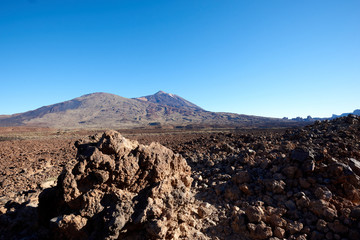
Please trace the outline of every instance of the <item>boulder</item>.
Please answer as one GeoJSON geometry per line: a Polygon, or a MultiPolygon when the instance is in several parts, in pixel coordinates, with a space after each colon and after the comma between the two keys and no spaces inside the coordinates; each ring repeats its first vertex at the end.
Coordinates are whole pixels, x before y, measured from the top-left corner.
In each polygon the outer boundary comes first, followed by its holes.
{"type": "MultiPolygon", "coordinates": [[[[153,143],[148,146],[124,138],[117,131],[107,131],[101,136],[96,136],[76,142],[76,146],[78,149],[76,165],[67,166],[58,179],[56,187],[43,192],[40,196],[39,209],[40,222],[45,225],[52,223],[52,238],[59,239],[162,239],[192,238],[190,237],[203,235],[187,224],[197,213],[191,210],[191,204],[194,200],[190,190],[192,180],[190,176],[191,170],[184,159],[158,143],[153,143]],[[180,228],[187,230],[181,232],[180,228]]],[[[206,207],[200,211],[200,215],[206,216],[206,207]]]]}

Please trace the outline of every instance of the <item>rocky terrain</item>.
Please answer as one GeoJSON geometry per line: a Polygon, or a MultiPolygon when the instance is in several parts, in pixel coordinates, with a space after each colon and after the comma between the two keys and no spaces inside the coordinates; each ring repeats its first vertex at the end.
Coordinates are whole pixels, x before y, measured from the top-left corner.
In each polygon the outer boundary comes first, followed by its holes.
{"type": "Polygon", "coordinates": [[[245,127],[249,128],[253,127],[280,126],[284,127],[295,126],[301,124],[294,121],[272,118],[245,115],[230,113],[219,113],[206,111],[192,103],[176,95],[160,91],[155,94],[139,98],[131,99],[108,93],[95,93],[86,95],[67,101],[43,107],[23,113],[0,117],[0,127],[19,126],[37,126],[67,129],[91,128],[96,129],[114,128],[119,129],[146,128],[150,126],[154,126],[158,128],[209,127],[245,127]]]}
{"type": "Polygon", "coordinates": [[[62,239],[271,239],[360,239],[360,116],[349,116],[328,121],[316,122],[312,125],[297,129],[214,132],[181,132],[169,135],[163,134],[131,135],[127,137],[138,141],[126,139],[116,131],[109,131],[76,141],[70,138],[64,146],[51,147],[57,140],[14,140],[1,142],[2,188],[1,206],[0,227],[0,239],[47,239],[56,237],[62,239]],[[10,152],[20,148],[27,141],[34,141],[43,146],[45,157],[33,155],[30,150],[23,159],[20,154],[9,159],[10,152]],[[41,169],[39,176],[57,175],[61,170],[61,165],[66,166],[56,181],[42,177],[25,179],[28,169],[41,169]],[[5,179],[15,175],[10,182],[5,179]]]}
{"type": "Polygon", "coordinates": [[[199,139],[176,147],[176,151],[181,153],[188,161],[193,170],[194,184],[199,190],[198,198],[208,202],[217,208],[214,226],[207,229],[208,236],[224,239],[237,239],[241,237],[254,239],[360,239],[360,205],[360,161],[359,141],[360,117],[350,116],[329,121],[319,122],[299,130],[288,131],[284,134],[250,135],[219,134],[211,136],[206,139],[199,139]]]}

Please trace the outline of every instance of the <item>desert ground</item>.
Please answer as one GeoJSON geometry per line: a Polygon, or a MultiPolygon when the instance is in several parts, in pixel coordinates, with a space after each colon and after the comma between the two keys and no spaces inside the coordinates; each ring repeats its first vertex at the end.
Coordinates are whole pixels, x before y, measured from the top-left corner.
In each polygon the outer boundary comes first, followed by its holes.
{"type": "Polygon", "coordinates": [[[360,117],[350,116],[329,121],[317,122],[306,127],[287,129],[149,129],[108,131],[104,130],[61,130],[49,128],[15,127],[0,128],[0,239],[226,239],[360,239],[360,117]],[[104,197],[112,194],[118,198],[108,203],[104,197]],[[93,202],[89,203],[78,203],[80,198],[93,202]],[[141,161],[146,161],[146,170],[142,170],[141,161]],[[103,224],[103,228],[93,228],[99,224],[103,224]],[[93,172],[97,179],[89,178],[93,172]],[[141,204],[131,204],[138,200],[141,204]],[[137,220],[134,216],[143,216],[137,220]]]}

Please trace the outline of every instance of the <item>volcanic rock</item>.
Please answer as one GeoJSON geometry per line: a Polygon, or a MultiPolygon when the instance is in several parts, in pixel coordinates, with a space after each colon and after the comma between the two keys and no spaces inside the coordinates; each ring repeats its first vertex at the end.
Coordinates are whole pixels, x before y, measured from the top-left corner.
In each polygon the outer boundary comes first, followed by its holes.
{"type": "Polygon", "coordinates": [[[264,217],[264,213],[263,209],[259,206],[249,206],[246,210],[245,212],[250,222],[260,222],[263,217],[264,217]]]}
{"type": "MultiPolygon", "coordinates": [[[[194,201],[190,188],[192,181],[190,174],[191,170],[184,158],[161,145],[157,143],[153,143],[148,146],[124,138],[117,131],[107,131],[101,136],[95,136],[77,142],[77,163],[73,166],[67,166],[63,173],[59,176],[57,186],[42,193],[40,197],[39,208],[40,221],[47,226],[51,223],[53,238],[62,239],[172,239],[186,238],[190,239],[195,235],[203,239],[204,235],[188,224],[196,216],[196,211],[191,211],[191,205],[194,201]]],[[[203,216],[210,213],[203,209],[199,211],[203,216]]]]}
{"type": "Polygon", "coordinates": [[[273,234],[271,227],[269,227],[263,222],[258,223],[260,224],[256,224],[250,223],[249,222],[248,227],[250,234],[250,238],[253,239],[257,239],[261,240],[262,239],[266,239],[272,236],[273,234]]]}
{"type": "Polygon", "coordinates": [[[357,207],[354,208],[354,210],[353,208],[350,214],[350,218],[351,217],[359,221],[360,221],[360,206],[357,207]]]}
{"type": "MultiPolygon", "coordinates": [[[[209,133],[183,134],[163,134],[148,136],[147,143],[158,140],[175,152],[155,143],[146,146],[123,138],[120,134],[112,131],[77,142],[78,154],[74,163],[69,163],[58,179],[56,187],[44,189],[40,197],[39,217],[40,223],[26,225],[36,218],[36,205],[29,206],[28,200],[36,198],[38,191],[32,192],[18,190],[0,197],[0,239],[38,239],[41,235],[53,239],[214,239],[218,240],[259,239],[343,239],[360,240],[360,186],[357,161],[360,157],[360,117],[350,116],[334,120],[319,122],[301,129],[277,130],[258,130],[245,134],[240,131],[209,133]]],[[[31,169],[24,165],[18,171],[8,164],[3,164],[2,185],[14,189],[7,178],[35,173],[38,167],[31,169]]],[[[40,189],[40,185],[53,177],[43,175],[35,185],[40,189]]],[[[52,166],[56,166],[56,161],[51,161],[52,166]]],[[[4,151],[0,151],[0,157],[4,156],[4,151]]],[[[39,163],[48,164],[43,159],[39,163]]]]}

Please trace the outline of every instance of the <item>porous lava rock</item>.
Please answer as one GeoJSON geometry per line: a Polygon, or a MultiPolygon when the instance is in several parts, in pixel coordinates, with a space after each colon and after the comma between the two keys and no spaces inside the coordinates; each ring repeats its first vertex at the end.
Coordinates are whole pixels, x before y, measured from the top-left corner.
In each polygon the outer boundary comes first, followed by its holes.
{"type": "Polygon", "coordinates": [[[197,215],[198,210],[193,208],[194,198],[190,190],[192,179],[190,175],[191,171],[184,158],[158,143],[152,143],[146,146],[125,138],[119,133],[115,131],[108,131],[101,135],[96,135],[79,141],[75,144],[78,150],[76,165],[69,164],[60,175],[56,186],[42,192],[39,198],[39,215],[40,223],[50,230],[50,238],[61,239],[205,239],[205,236],[191,225],[197,215]]]}
{"type": "MultiPolygon", "coordinates": [[[[274,239],[309,240],[321,239],[360,240],[360,116],[348,116],[328,121],[317,122],[304,128],[283,130],[265,130],[197,133],[190,137],[188,133],[166,134],[152,134],[147,136],[147,143],[157,140],[184,157],[191,168],[191,173],[183,158],[156,143],[145,146],[123,138],[120,134],[112,131],[77,142],[78,154],[73,164],[67,157],[68,165],[58,179],[56,187],[46,189],[40,194],[39,225],[35,220],[37,211],[35,202],[38,192],[27,191],[14,194],[12,200],[0,197],[0,239],[208,239],[225,240],[274,239]]],[[[12,166],[4,165],[13,172],[12,166]]],[[[52,185],[46,183],[41,189],[52,185]]],[[[7,180],[3,186],[9,186],[7,180]]]]}
{"type": "Polygon", "coordinates": [[[199,191],[199,195],[205,201],[216,206],[217,210],[217,216],[213,217],[215,224],[207,229],[208,235],[215,239],[343,239],[360,240],[360,116],[351,116],[319,122],[299,129],[289,129],[278,133],[264,131],[256,134],[228,133],[213,134],[206,139],[196,140],[175,147],[174,149],[186,158],[195,175],[193,184],[199,191]],[[207,165],[211,162],[211,168],[207,165]]]}

